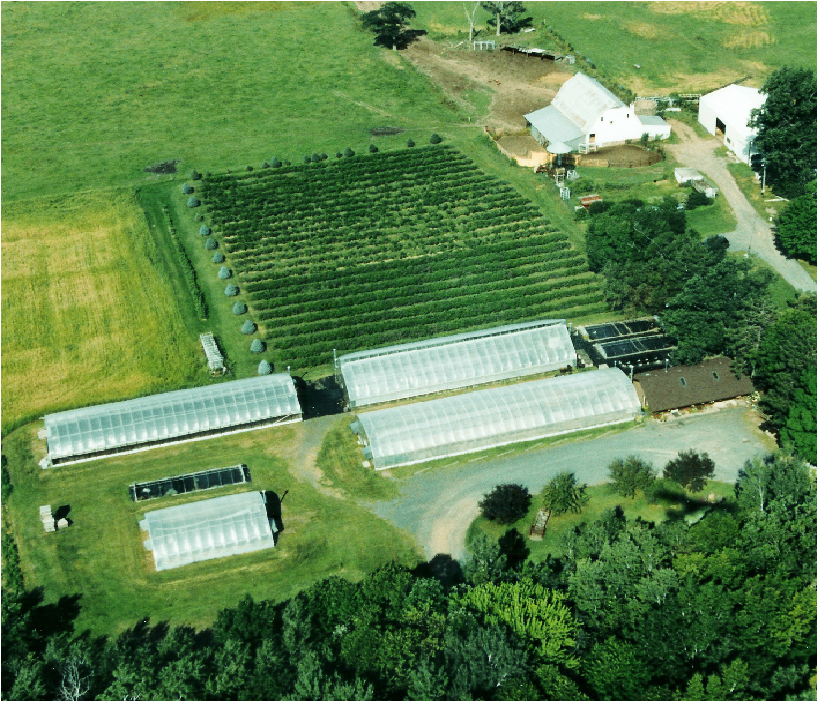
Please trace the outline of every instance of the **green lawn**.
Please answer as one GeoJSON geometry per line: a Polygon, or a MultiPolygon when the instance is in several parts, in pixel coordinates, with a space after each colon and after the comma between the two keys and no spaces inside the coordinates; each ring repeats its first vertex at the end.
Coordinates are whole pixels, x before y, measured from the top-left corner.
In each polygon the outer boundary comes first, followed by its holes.
{"type": "MultiPolygon", "coordinates": [[[[321,578],[335,574],[354,579],[393,559],[410,565],[418,559],[411,537],[370,513],[344,492],[314,488],[305,467],[315,436],[314,424],[300,423],[152,450],[144,453],[43,470],[34,461],[41,457],[42,441],[36,441],[36,425],[21,428],[3,441],[4,454],[8,456],[13,490],[5,505],[18,544],[27,588],[44,587],[47,602],[79,594],[81,610],[77,624],[78,631],[88,629],[98,634],[114,634],[144,618],[200,627],[210,624],[219,609],[236,604],[247,592],[258,599],[284,600],[321,578]],[[144,535],[137,524],[146,511],[252,489],[288,493],[282,502],[284,530],[275,549],[204,562],[156,573],[151,555],[141,546],[144,535]],[[134,503],[127,494],[130,483],[245,462],[252,473],[252,484],[134,503]],[[41,504],[70,505],[70,529],[45,534],[36,514],[41,504]]],[[[332,432],[319,461],[329,477],[344,476],[350,465],[334,465],[341,459],[333,453],[338,431],[332,432]]],[[[364,494],[375,495],[370,487],[364,494]]]]}
{"type": "Polygon", "coordinates": [[[370,128],[388,125],[444,132],[460,119],[423,77],[392,53],[372,46],[372,35],[361,30],[355,9],[341,3],[262,2],[256,3],[20,3],[2,5],[2,42],[3,195],[4,199],[150,181],[143,168],[170,159],[180,159],[182,172],[258,165],[275,154],[294,160],[307,152],[367,147],[370,128]]]}
{"type": "MultiPolygon", "coordinates": [[[[565,41],[612,79],[641,94],[657,90],[663,93],[708,91],[748,76],[748,84],[759,86],[771,71],[785,64],[817,68],[817,54],[811,49],[817,26],[817,16],[812,3],[784,2],[700,3],[686,2],[527,2],[525,6],[536,32],[500,37],[507,43],[568,50],[565,41]],[[561,35],[563,42],[548,32],[548,26],[561,35]]],[[[461,3],[428,2],[415,4],[418,14],[415,24],[430,31],[432,37],[468,39],[468,27],[461,3]]],[[[477,15],[478,39],[493,38],[492,30],[486,28],[487,11],[479,8],[477,15]]]]}
{"type": "MultiPolygon", "coordinates": [[[[702,493],[691,495],[688,501],[679,503],[673,500],[662,500],[657,503],[649,503],[640,491],[634,499],[615,494],[607,484],[588,487],[587,492],[590,499],[580,514],[568,513],[551,517],[544,538],[540,541],[526,541],[531,552],[530,557],[532,561],[542,561],[549,555],[558,555],[560,551],[560,540],[563,534],[583,522],[593,522],[606,510],[621,504],[628,520],[639,518],[656,523],[672,518],[684,517],[689,520],[696,520],[713,507],[699,501],[711,492],[727,498],[726,505],[734,495],[734,485],[720,482],[709,482],[702,493]]],[[[530,508],[526,515],[514,524],[502,525],[489,521],[481,516],[474,520],[468,530],[467,542],[471,542],[475,535],[481,532],[496,540],[510,528],[515,528],[526,537],[538,511],[542,508],[541,494],[534,494],[530,508]]]]}

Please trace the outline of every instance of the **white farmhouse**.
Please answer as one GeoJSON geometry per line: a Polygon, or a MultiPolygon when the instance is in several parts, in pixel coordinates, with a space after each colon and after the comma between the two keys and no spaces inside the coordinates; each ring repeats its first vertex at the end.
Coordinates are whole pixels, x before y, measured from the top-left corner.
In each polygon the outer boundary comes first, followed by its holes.
{"type": "Polygon", "coordinates": [[[757,89],[738,85],[730,85],[701,97],[699,103],[699,121],[709,133],[723,136],[724,145],[742,161],[748,164],[757,130],[748,126],[752,110],[760,108],[765,102],[766,96],[757,89]]]}
{"type": "Polygon", "coordinates": [[[616,96],[595,80],[581,73],[577,73],[563,85],[549,106],[525,115],[531,130],[531,135],[541,143],[554,147],[554,153],[570,151],[586,152],[607,146],[620,145],[629,140],[638,140],[646,133],[650,139],[662,139],[670,136],[670,125],[659,117],[636,116],[633,105],[627,106],[616,96]]]}

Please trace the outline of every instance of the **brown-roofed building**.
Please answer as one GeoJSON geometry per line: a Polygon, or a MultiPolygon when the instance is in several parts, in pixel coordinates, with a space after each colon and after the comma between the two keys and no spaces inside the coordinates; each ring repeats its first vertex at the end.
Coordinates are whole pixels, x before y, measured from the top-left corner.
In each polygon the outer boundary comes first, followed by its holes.
{"type": "Polygon", "coordinates": [[[731,371],[729,358],[718,357],[706,360],[695,366],[678,366],[635,375],[633,379],[636,390],[643,407],[652,412],[659,412],[730,399],[751,394],[754,388],[750,378],[745,374],[739,378],[731,371]]]}

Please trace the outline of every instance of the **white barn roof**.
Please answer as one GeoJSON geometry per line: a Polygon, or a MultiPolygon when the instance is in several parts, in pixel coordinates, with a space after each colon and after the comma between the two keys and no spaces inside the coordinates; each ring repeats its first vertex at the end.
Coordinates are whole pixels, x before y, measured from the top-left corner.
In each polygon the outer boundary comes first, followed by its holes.
{"type": "Polygon", "coordinates": [[[499,327],[420,342],[349,354],[339,357],[338,362],[352,407],[422,395],[444,390],[470,386],[545,372],[575,364],[575,353],[564,320],[543,320],[499,327]]]}
{"type": "Polygon", "coordinates": [[[147,512],[140,526],[149,533],[149,540],[144,543],[146,548],[152,551],[157,571],[172,569],[194,562],[240,554],[274,547],[274,534],[268,518],[263,497],[260,492],[250,492],[209,499],[147,512]]]}
{"type": "Polygon", "coordinates": [[[67,411],[44,416],[48,454],[52,461],[65,461],[71,458],[77,459],[109,452],[123,452],[140,446],[185,439],[199,434],[239,429],[243,426],[281,417],[300,417],[301,411],[292,378],[287,374],[274,374],[176,391],[130,400],[67,411]]]}
{"type": "Polygon", "coordinates": [[[730,85],[702,96],[698,104],[712,110],[722,122],[726,124],[731,133],[737,132],[738,136],[745,138],[753,134],[754,130],[747,126],[753,109],[759,109],[765,102],[766,96],[757,89],[739,85],[730,85]]]}
{"type": "Polygon", "coordinates": [[[369,444],[363,453],[373,460],[375,469],[383,469],[482,450],[491,447],[631,420],[640,413],[639,400],[632,384],[622,370],[610,368],[601,370],[481,390],[451,397],[359,414],[358,418],[369,444]]]}

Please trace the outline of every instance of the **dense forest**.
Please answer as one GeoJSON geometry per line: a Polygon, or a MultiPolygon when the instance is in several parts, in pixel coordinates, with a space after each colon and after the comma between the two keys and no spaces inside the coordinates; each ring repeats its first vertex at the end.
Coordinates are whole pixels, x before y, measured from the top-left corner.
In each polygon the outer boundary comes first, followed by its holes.
{"type": "Polygon", "coordinates": [[[496,542],[476,541],[473,556],[462,564],[441,555],[411,571],[389,564],[356,583],[332,576],[283,603],[246,599],[218,614],[212,628],[199,631],[143,619],[113,640],[73,631],[71,621],[82,601],[71,599],[43,605],[41,592],[25,591],[12,539],[4,536],[2,697],[13,701],[57,699],[244,701],[263,699],[307,700],[436,699],[677,701],[774,699],[797,701],[817,699],[813,688],[817,649],[817,486],[806,463],[778,454],[746,464],[735,487],[736,498],[714,506],[696,524],[679,517],[657,524],[627,518],[620,506],[564,535],[559,556],[537,563],[529,561],[525,540],[514,530],[496,542]]]}

